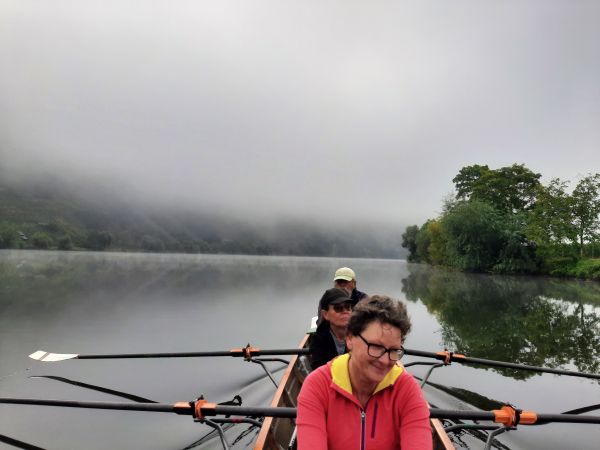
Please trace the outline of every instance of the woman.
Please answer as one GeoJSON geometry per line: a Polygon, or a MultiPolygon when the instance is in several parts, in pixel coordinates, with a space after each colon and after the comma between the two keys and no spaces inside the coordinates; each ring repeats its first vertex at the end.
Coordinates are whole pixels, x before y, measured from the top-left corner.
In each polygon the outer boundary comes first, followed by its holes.
{"type": "Polygon", "coordinates": [[[346,344],[345,339],[347,326],[352,309],[355,303],[344,290],[336,288],[332,288],[325,291],[319,303],[320,307],[319,313],[322,320],[320,322],[315,333],[311,338],[311,365],[313,370],[325,364],[335,357],[346,352],[346,344]]]}
{"type": "Polygon", "coordinates": [[[351,353],[342,355],[311,373],[305,381],[298,398],[297,422],[299,450],[391,449],[432,450],[432,437],[429,422],[429,408],[416,381],[397,361],[402,355],[402,345],[411,326],[404,304],[388,297],[376,295],[357,303],[347,325],[346,344],[351,353]]]}

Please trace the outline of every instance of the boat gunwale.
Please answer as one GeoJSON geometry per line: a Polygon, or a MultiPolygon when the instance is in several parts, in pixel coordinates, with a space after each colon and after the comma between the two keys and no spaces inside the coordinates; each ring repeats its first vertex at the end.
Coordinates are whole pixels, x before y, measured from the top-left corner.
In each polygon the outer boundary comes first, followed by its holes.
{"type": "MultiPolygon", "coordinates": [[[[294,367],[297,363],[299,356],[295,354],[291,359],[283,375],[271,402],[270,406],[275,407],[279,406],[285,388],[292,374],[294,367]]],[[[265,417],[254,446],[254,450],[264,450],[266,443],[274,417],[265,417]]],[[[310,335],[307,332],[301,341],[298,348],[302,349],[305,347],[310,335]]]]}

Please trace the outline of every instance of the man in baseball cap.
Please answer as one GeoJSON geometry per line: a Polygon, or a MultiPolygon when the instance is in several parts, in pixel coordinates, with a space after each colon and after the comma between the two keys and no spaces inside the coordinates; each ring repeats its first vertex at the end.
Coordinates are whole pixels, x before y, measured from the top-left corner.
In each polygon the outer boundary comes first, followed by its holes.
{"type": "Polygon", "coordinates": [[[367,296],[367,294],[358,290],[356,287],[356,274],[351,268],[347,267],[342,267],[336,270],[333,281],[334,281],[334,287],[346,290],[352,299],[356,303],[363,298],[367,296]]]}
{"type": "MultiPolygon", "coordinates": [[[[367,296],[367,294],[356,289],[356,276],[354,271],[348,267],[342,267],[337,269],[334,275],[334,288],[341,289],[347,292],[355,305],[359,301],[367,296]]],[[[321,298],[318,306],[317,321],[317,325],[320,324],[322,319],[321,314],[323,307],[321,298]]]]}

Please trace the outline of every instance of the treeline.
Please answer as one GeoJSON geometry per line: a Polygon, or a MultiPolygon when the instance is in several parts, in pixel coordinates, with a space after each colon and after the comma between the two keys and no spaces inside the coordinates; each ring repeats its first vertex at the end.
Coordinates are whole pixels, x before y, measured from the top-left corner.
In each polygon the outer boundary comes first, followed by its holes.
{"type": "Polygon", "coordinates": [[[600,279],[600,260],[594,258],[600,255],[600,174],[589,174],[577,182],[573,189],[569,190],[570,182],[554,178],[546,186],[540,182],[541,174],[533,172],[523,165],[514,165],[491,170],[487,165],[474,165],[463,167],[453,179],[456,191],[454,196],[445,199],[441,215],[418,226],[408,226],[402,237],[402,246],[409,250],[409,261],[452,267],[472,272],[523,273],[600,279]]]}
{"type": "Polygon", "coordinates": [[[59,189],[50,188],[46,185],[13,187],[5,185],[0,187],[0,249],[33,249],[137,251],[150,252],[329,256],[391,258],[405,257],[405,251],[400,244],[400,230],[383,230],[379,233],[369,233],[364,230],[327,228],[280,220],[264,225],[248,224],[240,219],[188,211],[174,207],[169,210],[133,204],[121,199],[83,199],[59,189]]]}

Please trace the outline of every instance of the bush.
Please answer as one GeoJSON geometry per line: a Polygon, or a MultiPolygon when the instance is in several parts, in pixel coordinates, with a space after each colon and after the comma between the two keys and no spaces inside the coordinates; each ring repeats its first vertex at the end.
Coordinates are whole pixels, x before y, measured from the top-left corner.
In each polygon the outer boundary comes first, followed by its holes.
{"type": "Polygon", "coordinates": [[[58,248],[61,250],[71,250],[73,246],[70,236],[66,235],[61,237],[60,237],[58,241],[58,248]]]}
{"type": "Polygon", "coordinates": [[[0,225],[0,248],[15,248],[18,244],[18,233],[16,228],[13,224],[6,222],[2,222],[0,225]]]}
{"type": "Polygon", "coordinates": [[[570,273],[571,269],[573,269],[577,263],[577,258],[572,256],[555,256],[557,257],[548,258],[544,260],[543,265],[543,271],[553,276],[571,276],[570,273]]]}
{"type": "Polygon", "coordinates": [[[574,267],[570,269],[569,274],[578,278],[587,279],[600,280],[600,259],[583,259],[578,262],[574,267]]]}
{"type": "Polygon", "coordinates": [[[31,237],[32,243],[34,248],[41,249],[49,249],[53,244],[52,238],[48,234],[44,232],[35,232],[31,237]]]}
{"type": "Polygon", "coordinates": [[[104,231],[93,231],[88,234],[86,245],[91,250],[101,251],[105,249],[110,245],[112,241],[112,237],[108,232],[104,231]]]}

